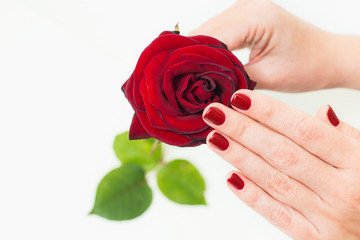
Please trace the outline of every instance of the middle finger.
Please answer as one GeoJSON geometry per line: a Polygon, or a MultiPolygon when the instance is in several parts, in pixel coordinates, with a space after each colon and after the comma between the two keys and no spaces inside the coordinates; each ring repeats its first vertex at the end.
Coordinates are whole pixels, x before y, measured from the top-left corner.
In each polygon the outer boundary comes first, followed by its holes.
{"type": "Polygon", "coordinates": [[[289,176],[297,180],[305,185],[321,196],[328,193],[333,190],[330,186],[332,181],[337,181],[336,176],[338,176],[336,169],[322,161],[296,144],[292,141],[279,133],[275,132],[244,115],[219,103],[213,103],[206,108],[203,115],[205,122],[218,131],[236,141],[251,151],[265,159],[269,164],[289,176]]]}

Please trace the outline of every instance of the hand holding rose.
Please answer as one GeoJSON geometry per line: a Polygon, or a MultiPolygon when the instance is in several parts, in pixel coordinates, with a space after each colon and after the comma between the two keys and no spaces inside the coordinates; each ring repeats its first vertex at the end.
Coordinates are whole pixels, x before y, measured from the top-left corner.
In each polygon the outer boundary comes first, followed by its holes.
{"type": "Polygon", "coordinates": [[[360,37],[340,35],[329,33],[307,23],[285,11],[285,10],[268,0],[239,0],[225,11],[191,32],[191,35],[203,34],[215,37],[224,42],[232,50],[249,47],[251,51],[249,62],[245,68],[251,78],[258,83],[257,88],[294,92],[304,91],[335,87],[360,88],[360,72],[358,67],[360,52],[360,37]]]}
{"type": "MultiPolygon", "coordinates": [[[[210,148],[240,171],[233,171],[228,177],[228,185],[239,198],[277,227],[295,239],[360,239],[360,131],[340,121],[328,105],[319,109],[317,118],[311,116],[262,94],[240,89],[232,98],[232,109],[217,103],[210,104],[204,111],[203,118],[215,130],[208,135],[207,142],[210,148]]],[[[360,55],[360,38],[355,36],[345,36],[333,34],[323,31],[293,16],[268,0],[238,0],[232,7],[201,26],[190,34],[204,34],[216,37],[228,45],[231,50],[247,47],[251,48],[250,61],[244,67],[259,88],[295,92],[335,87],[343,87],[360,89],[360,71],[358,59],[360,55]]]]}

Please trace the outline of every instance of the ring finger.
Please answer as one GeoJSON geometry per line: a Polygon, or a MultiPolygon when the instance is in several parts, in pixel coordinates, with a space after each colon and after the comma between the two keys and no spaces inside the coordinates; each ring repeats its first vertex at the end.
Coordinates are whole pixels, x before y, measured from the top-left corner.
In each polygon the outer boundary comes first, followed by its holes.
{"type": "Polygon", "coordinates": [[[315,210],[323,205],[321,198],[311,190],[302,184],[279,171],[273,167],[260,157],[247,149],[236,141],[225,137],[216,131],[212,131],[208,136],[207,141],[210,148],[231,164],[241,171],[245,175],[276,199],[296,209],[305,215],[311,217],[315,210]]]}

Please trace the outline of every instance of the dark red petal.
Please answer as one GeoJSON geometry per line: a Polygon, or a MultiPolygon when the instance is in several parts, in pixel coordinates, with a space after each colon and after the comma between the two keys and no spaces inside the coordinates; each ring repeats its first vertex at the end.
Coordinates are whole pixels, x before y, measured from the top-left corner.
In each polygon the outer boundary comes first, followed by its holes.
{"type": "Polygon", "coordinates": [[[232,61],[234,65],[238,66],[243,70],[245,70],[243,65],[237,57],[231,52],[227,50],[223,49],[219,49],[217,50],[221,52],[225,55],[232,61]]]}
{"type": "Polygon", "coordinates": [[[230,59],[223,51],[227,51],[221,48],[216,48],[205,45],[191,45],[193,46],[189,46],[175,50],[170,54],[189,54],[187,53],[195,54],[212,59],[211,63],[212,62],[222,65],[230,69],[230,70],[234,70],[235,67],[233,63],[230,59]]]}
{"type": "MultiPolygon", "coordinates": [[[[145,90],[148,94],[148,101],[157,109],[163,112],[170,114],[175,115],[179,114],[180,110],[177,105],[172,105],[164,94],[163,81],[161,74],[163,68],[167,61],[168,57],[168,52],[161,52],[154,57],[146,67],[144,70],[145,81],[146,83],[146,88],[140,89],[143,95],[145,90]]],[[[173,88],[173,86],[170,87],[173,88]]]]}
{"type": "Polygon", "coordinates": [[[249,79],[249,88],[250,90],[254,90],[255,86],[256,88],[257,82],[253,81],[254,80],[249,79]]]}
{"type": "Polygon", "coordinates": [[[207,136],[213,129],[209,127],[209,128],[204,130],[204,131],[198,133],[190,134],[187,136],[193,139],[194,141],[198,141],[202,143],[205,143],[206,142],[206,138],[207,136]]]}
{"type": "Polygon", "coordinates": [[[125,97],[126,97],[133,108],[135,110],[140,111],[144,111],[144,105],[143,100],[139,91],[137,87],[135,92],[134,89],[134,77],[133,73],[130,78],[124,83],[122,87],[122,91],[124,92],[125,97]]]}
{"type": "Polygon", "coordinates": [[[210,46],[215,46],[227,49],[227,46],[222,42],[215,38],[208,36],[202,35],[198,35],[189,37],[203,44],[212,45],[210,46]]]}
{"type": "MultiPolygon", "coordinates": [[[[140,56],[135,69],[135,75],[139,74],[141,78],[142,72],[144,68],[150,61],[154,56],[163,51],[168,52],[172,50],[189,46],[196,44],[196,41],[195,41],[191,39],[180,35],[174,34],[163,34],[165,35],[161,35],[150,43],[144,50],[140,56]]],[[[137,79],[138,77],[139,76],[135,76],[137,79]]]]}
{"type": "Polygon", "coordinates": [[[236,90],[239,89],[248,89],[249,87],[249,80],[245,72],[245,75],[244,73],[240,68],[236,67],[236,71],[235,72],[237,76],[236,89],[236,90]]]}
{"type": "Polygon", "coordinates": [[[235,82],[238,81],[231,78],[231,77],[223,72],[219,72],[213,71],[215,72],[207,72],[203,73],[203,75],[210,78],[215,82],[216,86],[216,94],[219,98],[220,102],[228,106],[230,102],[231,95],[235,92],[236,88],[235,87],[235,82]]]}
{"type": "Polygon", "coordinates": [[[168,129],[164,122],[159,114],[159,110],[157,109],[149,102],[148,97],[147,87],[144,81],[140,85],[140,90],[143,94],[143,98],[145,99],[144,104],[145,104],[146,114],[150,124],[152,127],[164,130],[166,130],[168,129]]]}
{"type": "MultiPolygon", "coordinates": [[[[173,79],[173,88],[176,96],[183,94],[186,89],[188,88],[189,84],[192,84],[195,80],[196,82],[195,75],[191,73],[187,74],[183,74],[182,76],[177,76],[176,79],[173,79]]],[[[169,71],[167,72],[169,73],[173,73],[170,71],[169,71]]],[[[170,77],[173,77],[172,74],[171,75],[170,77]]]]}
{"type": "MultiPolygon", "coordinates": [[[[180,88],[184,88],[185,83],[186,79],[178,78],[175,76],[180,76],[184,74],[200,72],[204,70],[200,66],[194,62],[188,61],[183,61],[169,67],[164,74],[163,81],[163,90],[168,100],[171,104],[171,106],[177,105],[176,106],[176,107],[180,107],[176,98],[176,93],[179,89],[180,88]]],[[[180,115],[178,114],[174,114],[170,111],[166,111],[162,110],[161,111],[169,115],[180,115]]]]}
{"type": "Polygon", "coordinates": [[[165,124],[166,124],[168,128],[175,132],[183,134],[188,134],[197,133],[203,131],[208,128],[208,125],[203,121],[201,113],[188,115],[184,116],[173,116],[167,115],[162,113],[161,115],[165,124]]]}
{"type": "Polygon", "coordinates": [[[129,139],[131,140],[140,139],[144,139],[152,137],[146,132],[146,131],[141,124],[141,123],[138,118],[136,114],[136,112],[133,117],[132,122],[130,126],[129,133],[129,139]]]}
{"type": "Polygon", "coordinates": [[[167,35],[172,34],[174,34],[174,32],[172,31],[163,31],[159,36],[167,35]]]}
{"type": "Polygon", "coordinates": [[[135,107],[139,109],[143,109],[144,108],[143,104],[142,99],[137,96],[136,93],[137,89],[140,84],[140,82],[143,78],[143,70],[148,64],[154,56],[163,51],[168,52],[180,48],[187,46],[193,45],[197,43],[196,41],[186,37],[175,34],[171,34],[166,32],[161,35],[150,43],[144,50],[141,54],[139,58],[134,71],[132,75],[131,86],[126,88],[126,94],[127,98],[131,98],[135,95],[134,103],[135,107]],[[132,92],[130,95],[130,90],[132,92]]]}
{"type": "Polygon", "coordinates": [[[154,128],[151,126],[145,113],[139,112],[138,115],[140,121],[145,130],[153,137],[163,142],[171,145],[180,146],[184,146],[189,144],[193,142],[194,141],[190,138],[184,135],[176,133],[172,131],[162,130],[154,128]]]}
{"type": "Polygon", "coordinates": [[[253,81],[251,81],[247,74],[243,65],[235,55],[229,51],[223,50],[224,49],[219,49],[219,50],[229,57],[234,64],[236,68],[240,70],[241,74],[238,74],[238,76],[240,76],[241,75],[245,77],[238,77],[241,79],[241,82],[237,89],[246,88],[253,90],[256,84],[254,85],[253,81]],[[246,81],[246,87],[243,82],[243,81],[246,81]]]}
{"type": "Polygon", "coordinates": [[[179,103],[185,111],[189,114],[195,114],[204,109],[210,102],[208,104],[208,102],[204,104],[195,104],[182,98],[178,98],[179,103]]]}

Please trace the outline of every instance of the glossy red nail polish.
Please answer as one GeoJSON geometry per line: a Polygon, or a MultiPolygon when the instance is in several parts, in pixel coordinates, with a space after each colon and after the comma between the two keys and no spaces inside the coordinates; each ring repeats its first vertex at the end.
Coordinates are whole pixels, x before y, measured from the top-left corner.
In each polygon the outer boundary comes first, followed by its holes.
{"type": "Polygon", "coordinates": [[[204,119],[216,125],[220,125],[224,123],[225,121],[225,114],[219,109],[214,107],[210,107],[207,111],[205,115],[204,114],[204,119]]]}
{"type": "Polygon", "coordinates": [[[231,105],[239,109],[243,110],[247,110],[249,109],[251,105],[251,101],[249,97],[243,94],[237,93],[239,94],[235,94],[231,101],[231,105]]]}
{"type": "Polygon", "coordinates": [[[224,151],[229,147],[229,143],[227,139],[219,133],[216,132],[210,137],[209,142],[218,149],[222,151],[224,151]]]}
{"type": "Polygon", "coordinates": [[[227,180],[235,189],[240,190],[244,188],[244,182],[237,174],[233,173],[232,174],[227,180]]]}
{"type": "Polygon", "coordinates": [[[327,116],[331,124],[336,127],[337,126],[341,123],[340,122],[334,111],[330,105],[327,113],[327,116]]]}

